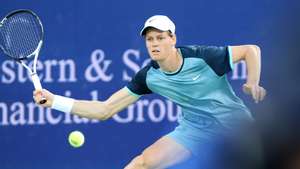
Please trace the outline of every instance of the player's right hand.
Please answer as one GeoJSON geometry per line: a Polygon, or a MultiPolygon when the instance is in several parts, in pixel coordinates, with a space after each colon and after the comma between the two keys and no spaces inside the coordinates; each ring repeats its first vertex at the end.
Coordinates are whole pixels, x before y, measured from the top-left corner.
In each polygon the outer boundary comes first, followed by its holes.
{"type": "Polygon", "coordinates": [[[43,90],[37,90],[33,91],[33,98],[36,103],[44,107],[51,107],[53,102],[54,94],[45,89],[41,89],[43,90]],[[40,104],[40,102],[44,97],[47,100],[46,103],[42,104],[40,104]]]}

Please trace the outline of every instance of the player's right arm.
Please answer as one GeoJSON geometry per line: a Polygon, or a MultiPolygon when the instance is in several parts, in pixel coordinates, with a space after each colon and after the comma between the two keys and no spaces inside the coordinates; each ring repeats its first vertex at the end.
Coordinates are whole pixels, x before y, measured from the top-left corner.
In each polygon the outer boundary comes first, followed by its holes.
{"type": "Polygon", "coordinates": [[[45,107],[49,107],[63,112],[70,113],[83,117],[94,119],[105,120],[111,117],[139,99],[140,96],[147,94],[151,94],[152,92],[148,87],[146,82],[146,78],[148,70],[152,67],[154,63],[150,61],[150,63],[139,71],[132,79],[127,86],[121,89],[110,96],[107,100],[103,101],[76,100],[69,98],[55,95],[48,91],[44,89],[41,91],[34,91],[33,96],[36,103],[39,104],[39,102],[43,97],[46,98],[47,102],[41,105],[45,107]]]}
{"type": "MultiPolygon", "coordinates": [[[[127,90],[130,90],[125,87],[124,87],[110,96],[107,100],[103,101],[99,101],[79,100],[74,100],[72,108],[70,113],[83,117],[93,119],[105,120],[111,117],[139,99],[139,96],[134,95],[127,90]]],[[[55,98],[55,95],[48,91],[44,89],[43,90],[41,95],[41,91],[34,91],[33,95],[35,101],[38,105],[42,97],[40,97],[43,95],[47,100],[48,101],[44,104],[40,104],[41,105],[45,107],[52,107],[53,102],[55,98]]]]}

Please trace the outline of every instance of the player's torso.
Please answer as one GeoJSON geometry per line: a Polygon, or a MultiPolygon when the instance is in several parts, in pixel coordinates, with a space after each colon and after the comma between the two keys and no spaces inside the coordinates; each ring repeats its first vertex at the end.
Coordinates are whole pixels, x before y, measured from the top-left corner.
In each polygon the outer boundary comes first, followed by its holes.
{"type": "Polygon", "coordinates": [[[182,67],[180,71],[173,74],[167,74],[159,69],[152,68],[147,72],[147,76],[146,83],[150,90],[154,92],[164,96],[180,104],[184,102],[192,102],[195,97],[200,100],[205,99],[206,95],[211,93],[219,84],[220,78],[216,75],[213,72],[209,67],[202,59],[196,58],[185,58],[182,67]]]}
{"type": "Polygon", "coordinates": [[[204,60],[200,58],[188,57],[190,58],[185,58],[181,69],[173,74],[167,74],[158,68],[150,68],[147,74],[146,83],[150,90],[175,102],[181,106],[184,115],[192,120],[195,120],[196,124],[200,122],[197,118],[213,120],[226,121],[233,116],[235,110],[237,110],[242,112],[245,111],[248,117],[248,110],[241,100],[237,97],[228,83],[225,75],[219,77],[204,60]]]}
{"type": "Polygon", "coordinates": [[[199,58],[184,58],[184,61],[181,70],[172,74],[167,74],[159,69],[152,68],[147,72],[147,76],[146,83],[150,90],[163,96],[164,96],[181,105],[184,106],[185,103],[190,104],[198,104],[202,102],[200,101],[215,100],[216,94],[220,94],[225,91],[222,91],[227,84],[224,78],[226,77],[220,77],[214,73],[212,69],[205,63],[205,61],[199,58]]]}

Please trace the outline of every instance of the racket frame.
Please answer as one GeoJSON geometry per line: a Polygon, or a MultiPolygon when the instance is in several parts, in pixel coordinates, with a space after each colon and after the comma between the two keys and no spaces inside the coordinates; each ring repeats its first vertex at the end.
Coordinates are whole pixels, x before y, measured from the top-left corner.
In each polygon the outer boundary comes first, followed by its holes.
{"type": "MultiPolygon", "coordinates": [[[[37,14],[36,15],[33,11],[26,9],[21,9],[10,12],[9,14],[8,14],[1,20],[0,25],[0,30],[1,32],[1,27],[4,25],[6,20],[16,14],[25,12],[28,13],[29,13],[35,17],[39,24],[41,29],[41,39],[38,44],[37,48],[30,54],[24,57],[16,59],[15,57],[9,56],[11,55],[7,53],[3,46],[0,45],[0,47],[4,53],[14,60],[19,63],[25,68],[26,68],[29,73],[30,73],[32,82],[33,82],[34,88],[37,90],[42,90],[42,86],[36,70],[37,62],[40,50],[42,46],[44,37],[44,31],[42,23],[40,19],[37,14]],[[32,57],[33,55],[34,57],[33,62],[32,69],[23,61],[32,57]]],[[[44,98],[39,102],[42,104],[46,102],[45,98],[44,98]]]]}

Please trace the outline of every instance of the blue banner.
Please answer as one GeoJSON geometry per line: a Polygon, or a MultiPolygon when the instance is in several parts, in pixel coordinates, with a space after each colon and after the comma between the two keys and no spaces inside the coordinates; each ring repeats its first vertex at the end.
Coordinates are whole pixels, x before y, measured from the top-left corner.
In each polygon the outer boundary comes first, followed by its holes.
{"type": "MultiPolygon", "coordinates": [[[[287,29],[283,25],[289,9],[294,5],[279,0],[225,1],[197,0],[185,1],[119,1],[115,0],[107,1],[81,1],[77,0],[69,1],[5,0],[0,7],[0,16],[4,16],[9,12],[16,9],[30,9],[37,13],[42,21],[45,32],[44,42],[39,57],[37,68],[43,87],[57,94],[68,96],[79,99],[96,100],[105,100],[117,90],[125,86],[139,69],[146,65],[149,61],[143,38],[139,36],[139,32],[143,26],[145,20],[152,15],[161,14],[169,16],[176,24],[176,32],[179,45],[192,45],[192,44],[221,46],[225,45],[256,44],[262,48],[262,67],[261,84],[267,89],[271,96],[259,105],[253,103],[251,98],[242,93],[242,85],[246,79],[246,66],[244,62],[234,65],[235,69],[227,76],[238,96],[242,98],[256,117],[258,113],[271,110],[277,96],[271,97],[273,93],[281,96],[273,82],[279,83],[275,73],[289,79],[287,74],[280,74],[278,68],[290,70],[288,64],[294,59],[287,56],[280,56],[280,40],[285,36],[280,33],[287,29]],[[278,58],[287,57],[283,60],[278,58]]],[[[9,59],[1,52],[0,66],[0,169],[96,169],[118,169],[124,167],[132,158],[141,153],[144,149],[162,136],[170,132],[177,125],[176,120],[177,115],[182,109],[167,99],[156,95],[151,95],[143,97],[137,102],[107,121],[102,122],[95,120],[91,120],[40,107],[33,102],[32,95],[33,87],[26,69],[9,59]],[[67,138],[69,133],[74,130],[79,130],[84,133],[86,140],[84,146],[77,149],[70,147],[67,138]]],[[[286,81],[285,87],[291,85],[290,81],[286,81]]]]}

